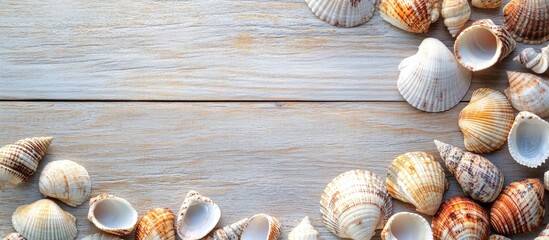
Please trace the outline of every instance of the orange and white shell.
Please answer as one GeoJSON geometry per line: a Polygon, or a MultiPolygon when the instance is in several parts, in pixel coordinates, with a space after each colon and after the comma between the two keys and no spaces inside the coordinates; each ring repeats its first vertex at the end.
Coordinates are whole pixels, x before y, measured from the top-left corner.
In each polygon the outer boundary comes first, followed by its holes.
{"type": "Polygon", "coordinates": [[[448,200],[443,203],[438,211],[432,219],[432,225],[433,235],[435,240],[451,240],[474,239],[487,239],[490,233],[489,213],[481,206],[476,203],[470,198],[458,196],[448,200]]]}
{"type": "Polygon", "coordinates": [[[506,28],[517,41],[528,44],[540,44],[549,40],[549,0],[512,0],[506,4],[503,10],[504,19],[506,28]]]}
{"type": "Polygon", "coordinates": [[[379,9],[380,14],[383,19],[394,26],[406,31],[416,33],[427,33],[430,25],[438,20],[441,8],[440,3],[436,0],[417,0],[413,1],[407,0],[380,0],[379,9]]]}
{"type": "Polygon", "coordinates": [[[509,82],[509,88],[505,89],[505,94],[510,101],[513,107],[519,111],[528,111],[533,113],[542,118],[549,117],[549,80],[548,78],[529,73],[523,73],[519,72],[507,71],[507,74],[509,82]]]}
{"type": "Polygon", "coordinates": [[[174,222],[175,218],[173,212],[166,208],[157,208],[149,211],[141,218],[137,224],[136,229],[136,234],[135,236],[136,240],[154,240],[158,239],[167,240],[176,240],[176,235],[174,227],[174,222]]]}
{"type": "Polygon", "coordinates": [[[265,214],[257,214],[248,219],[242,232],[240,240],[255,240],[259,239],[264,240],[277,240],[280,235],[280,223],[278,219],[269,215],[265,214]]]}

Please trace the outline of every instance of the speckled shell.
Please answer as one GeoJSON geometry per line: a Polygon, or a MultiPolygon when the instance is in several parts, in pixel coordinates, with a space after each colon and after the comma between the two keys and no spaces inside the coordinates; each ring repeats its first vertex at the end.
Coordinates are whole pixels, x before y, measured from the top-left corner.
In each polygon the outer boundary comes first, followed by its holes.
{"type": "Polygon", "coordinates": [[[88,220],[93,223],[96,227],[105,232],[118,236],[122,236],[130,234],[134,229],[138,220],[138,215],[136,211],[129,202],[122,198],[107,194],[101,194],[89,200],[90,204],[88,215],[88,220]],[[103,212],[108,212],[112,217],[103,217],[104,221],[97,218],[95,210],[103,212]],[[112,221],[116,221],[118,223],[113,223],[112,221]]]}
{"type": "Polygon", "coordinates": [[[426,38],[421,44],[417,53],[403,60],[399,65],[400,74],[397,82],[397,86],[400,93],[409,104],[423,111],[432,112],[438,112],[445,111],[457,105],[466,93],[469,88],[471,80],[471,72],[464,68],[458,63],[453,55],[443,43],[434,38],[426,38]]]}
{"type": "Polygon", "coordinates": [[[505,96],[498,91],[486,88],[479,88],[473,92],[472,97],[469,104],[460,112],[458,124],[464,136],[464,140],[465,148],[469,151],[477,153],[488,153],[498,149],[506,142],[508,134],[514,121],[513,108],[505,96]]]}
{"type": "Polygon", "coordinates": [[[434,238],[436,240],[460,240],[464,239],[473,240],[483,240],[487,239],[490,233],[489,213],[482,207],[469,198],[459,196],[448,200],[443,203],[438,211],[432,219],[432,227],[434,238]]]}
{"type": "Polygon", "coordinates": [[[479,155],[464,151],[461,149],[434,139],[437,148],[440,153],[441,157],[445,162],[448,169],[456,178],[456,179],[465,193],[474,199],[481,202],[492,202],[497,198],[503,187],[504,181],[504,174],[494,165],[490,161],[479,155]]]}
{"type": "Polygon", "coordinates": [[[540,233],[537,238],[533,239],[536,240],[549,240],[549,225],[547,225],[545,229],[541,232],[540,233]]]}
{"type": "Polygon", "coordinates": [[[313,13],[320,19],[332,25],[339,27],[353,27],[361,25],[369,21],[373,15],[377,4],[377,0],[305,0],[313,13]]]}
{"type": "Polygon", "coordinates": [[[489,236],[488,240],[511,240],[511,239],[501,235],[493,234],[489,236]]]}
{"type": "Polygon", "coordinates": [[[389,194],[394,198],[412,204],[416,207],[416,211],[429,215],[434,215],[441,204],[443,195],[447,187],[447,183],[444,170],[440,164],[435,160],[433,156],[423,152],[410,152],[399,156],[394,160],[389,167],[386,181],[389,194]]]}
{"type": "Polygon", "coordinates": [[[431,228],[429,224],[423,217],[419,215],[414,213],[404,212],[395,213],[391,218],[390,217],[381,234],[382,240],[398,240],[397,236],[403,239],[426,240],[433,240],[433,234],[431,228]]]}
{"type": "Polygon", "coordinates": [[[91,189],[91,182],[89,174],[84,167],[72,161],[65,160],[51,162],[45,166],[41,173],[39,181],[39,187],[40,191],[44,196],[58,199],[70,206],[75,207],[90,199],[91,189]]]}
{"type": "Polygon", "coordinates": [[[159,239],[164,240],[175,240],[176,236],[174,226],[174,221],[175,217],[172,211],[166,208],[157,208],[149,211],[141,218],[137,224],[136,229],[136,234],[135,236],[136,240],[155,240],[159,239]]]}
{"type": "Polygon", "coordinates": [[[239,240],[243,230],[245,226],[249,219],[247,218],[246,218],[232,224],[216,230],[209,234],[205,239],[208,240],[239,240]]]}
{"type": "Polygon", "coordinates": [[[472,0],[472,4],[474,7],[486,9],[498,8],[501,6],[502,2],[502,0],[472,0]]]}
{"type": "Polygon", "coordinates": [[[417,0],[413,1],[403,0],[380,0],[379,9],[380,14],[383,19],[394,26],[409,32],[420,33],[424,33],[428,32],[430,24],[435,22],[438,20],[440,13],[440,5],[438,0],[417,0]]]}
{"type": "Polygon", "coordinates": [[[18,233],[12,233],[10,234],[3,239],[4,240],[26,240],[26,238],[20,234],[18,233]]]}
{"type": "Polygon", "coordinates": [[[309,217],[305,217],[289,234],[288,236],[288,240],[318,240],[319,238],[319,232],[312,226],[310,222],[309,217]]]}
{"type": "Polygon", "coordinates": [[[392,202],[383,179],[371,172],[364,170],[352,170],[341,174],[332,180],[326,187],[322,195],[320,203],[320,209],[323,221],[326,227],[337,236],[341,238],[349,238],[355,240],[369,240],[375,233],[375,229],[382,229],[392,213],[392,202]]]}
{"type": "Polygon", "coordinates": [[[549,117],[549,79],[536,75],[528,73],[524,73],[509,71],[506,72],[509,80],[509,87],[505,91],[506,96],[508,97],[513,107],[519,111],[529,111],[543,118],[549,117]]]}
{"type": "Polygon", "coordinates": [[[16,209],[12,216],[12,222],[14,229],[26,238],[30,240],[74,240],[77,236],[76,220],[74,216],[60,208],[55,202],[47,199],[41,199],[29,205],[24,205],[16,209]]]}
{"type": "Polygon", "coordinates": [[[549,123],[532,113],[525,111],[518,114],[512,127],[508,137],[508,145],[509,151],[514,160],[520,164],[532,168],[536,168],[542,165],[549,156],[549,123]]]}
{"type": "Polygon", "coordinates": [[[444,19],[444,23],[452,37],[456,37],[458,33],[462,30],[465,24],[469,20],[471,13],[471,9],[467,0],[443,0],[441,14],[444,19]]]}
{"type": "Polygon", "coordinates": [[[542,48],[540,53],[536,52],[533,48],[526,48],[516,57],[513,60],[525,66],[530,69],[534,72],[540,74],[545,73],[549,68],[549,45],[543,48],[542,48]]]}
{"type": "Polygon", "coordinates": [[[517,41],[528,44],[540,44],[546,42],[549,38],[549,0],[512,0],[506,4],[503,10],[504,19],[506,28],[517,41]]]}
{"type": "Polygon", "coordinates": [[[120,238],[115,236],[103,233],[97,233],[89,235],[82,239],[83,240],[124,240],[120,238]]]}
{"type": "Polygon", "coordinates": [[[545,213],[544,198],[544,191],[542,183],[537,179],[526,179],[522,181],[514,182],[507,186],[493,204],[491,208],[490,221],[495,231],[502,234],[511,235],[530,232],[542,224],[543,218],[545,213]]]}
{"type": "Polygon", "coordinates": [[[249,219],[245,225],[240,240],[255,240],[259,239],[266,240],[275,240],[279,238],[280,234],[280,223],[278,219],[274,217],[270,216],[266,214],[256,214],[249,219]]]}
{"type": "Polygon", "coordinates": [[[54,138],[48,137],[36,137],[34,138],[28,138],[20,140],[13,144],[7,145],[1,148],[0,149],[0,192],[3,191],[5,185],[15,186],[26,180],[35,173],[39,163],[47,152],[49,146],[54,138]]]}
{"type": "Polygon", "coordinates": [[[221,216],[221,212],[217,204],[210,199],[193,190],[189,191],[184,200],[177,215],[176,230],[179,236],[183,240],[193,240],[202,238],[212,231],[219,221],[221,216]],[[188,225],[186,221],[187,216],[188,218],[195,216],[189,214],[203,214],[207,215],[199,219],[202,221],[197,227],[188,225]],[[188,211],[191,207],[201,206],[200,211],[188,211]]]}

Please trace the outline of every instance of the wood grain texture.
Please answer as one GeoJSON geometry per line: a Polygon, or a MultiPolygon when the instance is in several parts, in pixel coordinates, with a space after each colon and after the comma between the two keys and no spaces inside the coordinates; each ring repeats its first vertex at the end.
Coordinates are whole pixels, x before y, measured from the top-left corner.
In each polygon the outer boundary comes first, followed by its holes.
{"type": "MultiPolygon", "coordinates": [[[[370,170],[384,177],[388,165],[396,156],[409,151],[427,151],[441,161],[432,140],[437,139],[463,147],[461,132],[457,126],[457,117],[465,102],[444,114],[430,114],[417,111],[405,103],[130,103],[0,102],[0,145],[8,144],[20,138],[31,136],[52,135],[55,139],[37,174],[20,187],[10,187],[0,194],[0,237],[12,231],[10,219],[15,208],[42,198],[38,189],[38,175],[45,164],[54,160],[71,159],[88,168],[93,181],[93,194],[110,193],[128,199],[141,214],[155,207],[167,207],[177,212],[187,191],[194,189],[212,198],[222,209],[222,225],[262,212],[270,213],[280,219],[283,227],[283,238],[306,215],[310,216],[313,224],[321,233],[322,239],[336,239],[321,223],[319,211],[319,200],[324,187],[332,178],[345,171],[358,168],[370,170]]],[[[505,184],[529,177],[542,178],[545,168],[529,169],[513,162],[505,146],[494,154],[485,155],[505,173],[505,184]]],[[[76,208],[62,207],[76,216],[80,240],[84,235],[99,231],[86,220],[87,206],[76,208]]],[[[453,177],[449,173],[450,188],[444,199],[463,194],[453,177]]],[[[414,211],[410,206],[394,200],[396,211],[414,211]]],[[[532,239],[542,228],[530,233],[512,239],[532,239]]]]}

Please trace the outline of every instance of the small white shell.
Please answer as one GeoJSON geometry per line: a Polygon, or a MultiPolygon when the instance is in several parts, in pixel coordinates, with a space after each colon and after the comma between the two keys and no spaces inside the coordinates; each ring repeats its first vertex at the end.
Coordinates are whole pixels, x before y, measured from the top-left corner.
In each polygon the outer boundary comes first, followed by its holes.
{"type": "Polygon", "coordinates": [[[279,220],[266,214],[258,214],[251,217],[246,224],[244,228],[241,236],[241,240],[275,240],[279,238],[280,232],[280,225],[279,220]]]}
{"type": "Polygon", "coordinates": [[[354,27],[368,22],[373,15],[377,4],[377,0],[306,0],[307,3],[312,12],[320,19],[332,25],[339,27],[354,27]]]}
{"type": "Polygon", "coordinates": [[[239,240],[242,234],[242,232],[247,223],[249,219],[245,218],[240,220],[239,221],[224,227],[220,229],[218,229],[209,234],[204,240],[239,240]]]}
{"type": "Polygon", "coordinates": [[[549,123],[530,112],[523,111],[518,114],[514,122],[508,137],[508,144],[509,150],[513,158],[520,164],[531,168],[535,168],[541,166],[549,156],[549,123]]]}
{"type": "Polygon", "coordinates": [[[82,239],[83,240],[124,240],[115,236],[103,233],[94,233],[96,234],[89,235],[82,239]]]}
{"type": "Polygon", "coordinates": [[[184,240],[194,240],[203,238],[216,226],[221,216],[221,212],[218,206],[209,198],[201,195],[197,192],[191,190],[187,195],[178,213],[176,228],[178,235],[184,240]]]}
{"type": "Polygon", "coordinates": [[[10,234],[3,239],[4,240],[26,240],[26,238],[20,234],[18,233],[12,233],[10,234]]]}
{"type": "Polygon", "coordinates": [[[84,167],[72,161],[66,160],[61,160],[59,161],[53,161],[46,165],[41,174],[39,182],[39,188],[41,193],[45,196],[55,198],[65,203],[70,206],[75,207],[90,199],[91,189],[91,182],[89,174],[84,167]]]}
{"type": "Polygon", "coordinates": [[[122,236],[127,235],[133,231],[138,221],[138,214],[129,202],[124,199],[112,195],[102,194],[96,197],[95,197],[90,200],[90,206],[88,216],[89,221],[91,222],[102,231],[118,236],[122,236]]]}
{"type": "Polygon", "coordinates": [[[383,240],[404,240],[408,239],[421,240],[433,240],[433,235],[432,230],[429,224],[423,217],[419,215],[414,213],[405,212],[401,212],[394,215],[389,219],[382,232],[381,236],[383,240]]]}
{"type": "Polygon", "coordinates": [[[536,73],[541,74],[545,72],[549,69],[549,45],[541,49],[541,53],[536,52],[533,48],[527,48],[523,50],[520,54],[513,59],[515,61],[519,63],[524,65],[536,73]]]}
{"type": "Polygon", "coordinates": [[[456,37],[457,35],[463,28],[469,19],[471,14],[471,9],[467,0],[443,0],[441,14],[444,19],[444,23],[452,37],[456,37]]]}
{"type": "Polygon", "coordinates": [[[288,240],[318,240],[319,238],[319,234],[310,223],[309,217],[305,217],[289,234],[288,236],[288,240]]]}

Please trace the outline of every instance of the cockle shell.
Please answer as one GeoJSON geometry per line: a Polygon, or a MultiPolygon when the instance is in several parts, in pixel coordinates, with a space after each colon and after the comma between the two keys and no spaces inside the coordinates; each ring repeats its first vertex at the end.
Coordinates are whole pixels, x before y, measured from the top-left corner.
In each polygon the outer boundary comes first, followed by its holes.
{"type": "Polygon", "coordinates": [[[24,205],[16,209],[12,216],[13,228],[27,239],[32,240],[74,240],[77,236],[76,220],[74,216],[60,208],[55,202],[47,199],[41,199],[29,205],[24,205]]]}
{"type": "Polygon", "coordinates": [[[18,233],[12,233],[10,234],[3,239],[4,240],[28,240],[25,237],[18,233]]]}
{"type": "Polygon", "coordinates": [[[178,235],[184,240],[191,240],[200,239],[206,236],[217,224],[221,216],[221,212],[217,204],[207,197],[200,195],[198,192],[190,190],[186,196],[178,213],[176,228],[178,235]]]}
{"type": "Polygon", "coordinates": [[[469,20],[471,13],[471,9],[469,5],[467,0],[443,0],[441,14],[444,19],[444,23],[452,37],[456,37],[459,32],[461,31],[465,24],[469,20]]]}
{"type": "Polygon", "coordinates": [[[469,27],[463,30],[456,39],[454,46],[454,52],[458,61],[465,67],[472,71],[478,71],[489,68],[509,55],[516,48],[516,43],[507,30],[500,26],[494,24],[492,20],[488,19],[484,19],[476,21],[469,27]]]}
{"type": "Polygon", "coordinates": [[[506,72],[509,80],[509,87],[505,91],[506,96],[508,97],[513,107],[519,111],[529,111],[543,118],[549,117],[549,79],[536,75],[528,73],[524,73],[509,71],[506,72]]]}
{"type": "Polygon", "coordinates": [[[498,8],[501,6],[502,0],[472,0],[472,4],[474,7],[487,9],[498,8]]]}
{"type": "Polygon", "coordinates": [[[536,240],[549,240],[549,225],[547,225],[545,229],[541,232],[540,233],[537,238],[533,239],[536,240]]]}
{"type": "Polygon", "coordinates": [[[51,162],[45,166],[41,173],[39,184],[40,192],[45,196],[55,198],[65,203],[70,206],[75,207],[90,199],[91,189],[91,182],[89,174],[84,167],[70,160],[60,160],[51,162]]]}
{"type": "Polygon", "coordinates": [[[377,0],[306,0],[307,3],[312,12],[320,19],[332,25],[339,27],[356,27],[369,21],[373,15],[377,4],[377,0]]]}
{"type": "Polygon", "coordinates": [[[489,236],[488,240],[511,240],[511,239],[501,235],[493,234],[489,236]]]}
{"type": "Polygon", "coordinates": [[[237,222],[214,231],[204,239],[208,240],[239,240],[241,236],[243,230],[245,226],[249,219],[245,218],[237,222]]]}
{"type": "Polygon", "coordinates": [[[469,198],[459,196],[448,200],[443,203],[438,211],[432,219],[432,227],[434,238],[436,240],[451,240],[472,239],[476,239],[480,240],[487,239],[490,233],[489,213],[482,207],[469,198]]]}
{"type": "Polygon", "coordinates": [[[0,149],[0,192],[3,191],[5,185],[15,186],[26,180],[35,173],[39,163],[46,153],[49,146],[54,138],[51,137],[37,137],[33,138],[28,138],[20,140],[13,144],[7,145],[1,148],[0,149]]]}
{"type": "Polygon", "coordinates": [[[332,180],[325,188],[320,201],[321,213],[324,224],[332,233],[341,238],[349,238],[355,240],[369,240],[375,233],[375,229],[382,229],[392,212],[392,202],[383,179],[371,172],[364,170],[352,170],[341,174],[332,180]]]}
{"type": "Polygon", "coordinates": [[[258,214],[251,217],[246,224],[244,228],[240,240],[275,240],[279,238],[280,232],[280,224],[278,219],[273,217],[266,214],[258,214]]]}
{"type": "Polygon", "coordinates": [[[318,240],[319,238],[319,234],[311,224],[309,218],[310,217],[305,217],[288,235],[288,240],[318,240]]]}
{"type": "Polygon", "coordinates": [[[429,224],[423,217],[419,215],[414,213],[405,212],[401,212],[394,215],[389,219],[382,232],[381,236],[383,240],[405,240],[409,239],[420,240],[433,240],[433,233],[429,224]]]}
{"type": "Polygon", "coordinates": [[[503,187],[504,179],[503,173],[494,165],[490,161],[479,155],[464,151],[457,147],[435,140],[434,141],[437,148],[440,153],[441,157],[445,162],[448,169],[456,178],[456,179],[465,193],[474,199],[481,202],[492,202],[497,198],[503,187]]]}
{"type": "Polygon", "coordinates": [[[414,1],[402,0],[380,0],[379,9],[380,14],[383,19],[394,26],[406,31],[416,33],[424,33],[428,32],[430,24],[435,22],[438,20],[440,13],[440,5],[438,0],[418,0],[414,1]]]}
{"type": "Polygon", "coordinates": [[[508,141],[508,146],[511,156],[520,164],[531,168],[535,168],[541,166],[549,156],[549,123],[532,113],[525,111],[518,114],[509,134],[508,141]]]}
{"type": "Polygon", "coordinates": [[[503,7],[503,12],[506,28],[517,41],[528,44],[540,44],[549,40],[549,0],[512,0],[503,7]]]}
{"type": "Polygon", "coordinates": [[[418,212],[430,215],[434,215],[438,209],[442,201],[443,194],[447,187],[447,182],[445,176],[444,170],[440,164],[435,160],[433,156],[423,152],[410,152],[399,156],[394,160],[389,167],[386,181],[389,194],[396,199],[413,204],[418,212]]]}
{"type": "Polygon", "coordinates": [[[541,49],[541,53],[536,52],[533,48],[526,48],[516,57],[512,60],[524,65],[531,70],[536,73],[541,74],[545,72],[549,69],[549,45],[541,49]]]}
{"type": "Polygon", "coordinates": [[[124,240],[120,238],[109,234],[101,233],[94,233],[96,234],[89,235],[82,239],[83,240],[124,240]]]}
{"type": "Polygon", "coordinates": [[[166,208],[157,208],[149,211],[141,218],[137,224],[136,229],[136,234],[135,236],[136,240],[154,240],[158,239],[165,240],[175,240],[176,236],[174,226],[174,221],[175,217],[172,211],[166,208]]]}
{"type": "Polygon", "coordinates": [[[399,91],[409,104],[421,110],[429,112],[439,112],[447,110],[457,105],[464,96],[469,88],[471,80],[471,72],[458,64],[454,56],[443,43],[434,38],[426,38],[421,44],[417,53],[403,60],[399,65],[400,74],[397,85],[399,91]]]}
{"type": "Polygon", "coordinates": [[[545,213],[544,198],[544,191],[542,183],[537,179],[525,179],[525,180],[514,182],[507,186],[493,204],[491,208],[490,219],[491,224],[496,232],[508,235],[520,234],[530,232],[542,224],[543,218],[545,213]]]}
{"type": "Polygon", "coordinates": [[[505,96],[498,91],[486,88],[479,88],[473,92],[472,97],[469,104],[460,112],[458,124],[464,136],[464,140],[465,148],[469,151],[477,153],[488,153],[500,148],[505,142],[514,120],[513,108],[505,96]]]}
{"type": "Polygon", "coordinates": [[[124,199],[108,194],[101,194],[96,197],[90,199],[90,205],[88,215],[89,222],[91,222],[102,231],[118,236],[122,236],[127,235],[133,231],[137,223],[138,215],[136,211],[129,202],[124,199]]]}

